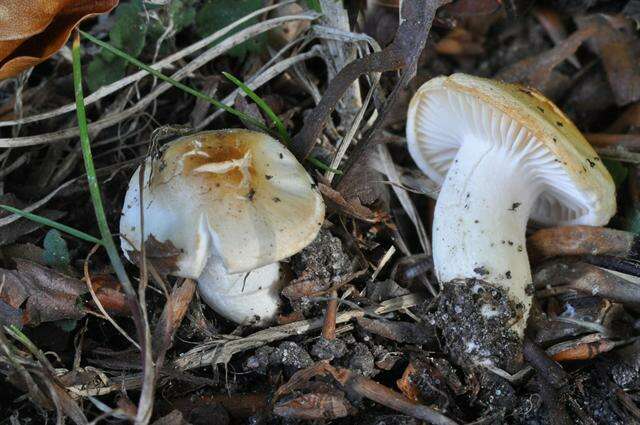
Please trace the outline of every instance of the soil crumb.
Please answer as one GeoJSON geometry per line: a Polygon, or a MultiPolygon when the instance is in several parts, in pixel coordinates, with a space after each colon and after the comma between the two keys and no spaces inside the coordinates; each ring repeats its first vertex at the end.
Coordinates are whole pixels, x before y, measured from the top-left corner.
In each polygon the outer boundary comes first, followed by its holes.
{"type": "Polygon", "coordinates": [[[510,329],[514,317],[517,317],[518,309],[515,303],[508,298],[505,290],[482,280],[476,279],[464,279],[445,284],[439,298],[436,312],[427,316],[442,334],[445,346],[457,363],[469,367],[488,361],[493,365],[514,374],[519,369],[521,360],[521,344],[516,333],[510,329]]]}

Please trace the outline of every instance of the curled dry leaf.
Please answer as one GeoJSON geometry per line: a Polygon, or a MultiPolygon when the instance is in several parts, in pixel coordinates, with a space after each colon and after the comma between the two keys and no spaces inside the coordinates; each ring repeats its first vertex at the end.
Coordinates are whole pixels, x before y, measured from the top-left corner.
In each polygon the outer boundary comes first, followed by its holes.
{"type": "Polygon", "coordinates": [[[79,297],[87,292],[86,286],[79,280],[62,274],[33,262],[16,259],[17,270],[0,270],[0,283],[2,283],[2,290],[0,294],[0,301],[18,311],[22,310],[22,324],[37,324],[43,322],[65,319],[79,319],[85,315],[81,304],[77,302],[79,297]]]}
{"type": "Polygon", "coordinates": [[[624,105],[640,99],[640,64],[637,59],[640,52],[640,42],[634,34],[634,27],[632,21],[603,14],[583,17],[577,19],[578,28],[584,28],[590,26],[594,26],[598,29],[591,41],[596,52],[601,58],[617,104],[624,105]]]}
{"type": "MultiPolygon", "coordinates": [[[[161,242],[156,239],[154,235],[150,235],[145,242],[145,252],[147,261],[150,261],[160,274],[167,276],[166,275],[176,271],[178,258],[182,253],[181,249],[176,248],[174,244],[170,241],[161,242]]],[[[140,253],[136,251],[129,251],[129,256],[134,263],[139,264],[140,262],[140,253]]]]}
{"type": "Polygon", "coordinates": [[[0,5],[0,80],[11,77],[45,60],[61,49],[68,39],[72,30],[84,19],[92,16],[110,11],[117,5],[118,0],[3,0],[0,5]]]}
{"type": "Polygon", "coordinates": [[[355,410],[351,405],[343,396],[323,393],[309,393],[290,400],[279,402],[274,407],[274,413],[279,416],[304,420],[329,420],[344,417],[349,415],[355,413],[355,410]]]}
{"type": "Polygon", "coordinates": [[[374,212],[360,203],[359,199],[355,198],[348,200],[338,191],[324,184],[319,183],[318,188],[324,197],[326,202],[336,210],[346,215],[368,222],[376,222],[380,221],[374,212]]]}
{"type": "Polygon", "coordinates": [[[463,18],[464,17],[488,15],[497,12],[501,7],[501,0],[458,0],[448,5],[443,8],[443,12],[455,17],[463,18]]]}
{"type": "Polygon", "coordinates": [[[420,392],[418,388],[412,378],[412,376],[417,372],[413,362],[409,362],[403,373],[402,377],[396,381],[396,385],[407,398],[414,401],[419,402],[420,400],[420,392]]]}
{"type": "Polygon", "coordinates": [[[572,57],[585,40],[594,35],[598,29],[593,25],[587,25],[572,34],[567,38],[561,41],[553,48],[536,55],[528,57],[509,66],[503,69],[498,73],[497,78],[508,82],[517,82],[534,87],[546,94],[551,91],[552,78],[554,69],[562,62],[572,57]]]}

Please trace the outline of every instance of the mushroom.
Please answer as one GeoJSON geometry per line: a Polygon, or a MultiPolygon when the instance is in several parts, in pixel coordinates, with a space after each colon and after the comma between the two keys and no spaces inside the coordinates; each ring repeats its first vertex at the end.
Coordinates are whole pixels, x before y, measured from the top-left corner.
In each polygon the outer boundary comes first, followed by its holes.
{"type": "MultiPolygon", "coordinates": [[[[257,316],[262,324],[272,320],[279,307],[279,292],[283,279],[278,262],[300,251],[316,237],[324,218],[324,203],[310,176],[292,154],[280,143],[263,133],[238,129],[203,132],[181,138],[165,146],[159,159],[147,158],[144,173],[143,188],[144,242],[154,240],[166,244],[170,243],[180,250],[172,274],[197,280],[200,294],[204,301],[222,316],[237,323],[247,323],[257,316]]],[[[132,250],[141,250],[139,182],[140,167],[132,176],[125,198],[120,224],[121,246],[128,258],[132,250]]]]}
{"type": "MultiPolygon", "coordinates": [[[[529,219],[540,225],[605,225],[616,211],[615,186],[609,173],[596,153],[571,121],[550,101],[537,91],[517,85],[456,73],[448,77],[437,77],[424,84],[413,97],[409,105],[406,132],[409,152],[420,169],[440,187],[433,222],[433,256],[436,275],[443,286],[472,282],[471,289],[482,293],[486,290],[506,294],[517,314],[503,322],[521,341],[532,300],[532,278],[526,248],[525,232],[529,219]]],[[[474,356],[487,357],[487,348],[463,335],[460,339],[468,344],[460,350],[474,356]]],[[[481,319],[487,324],[501,312],[480,300],[478,306],[481,319]]]]}

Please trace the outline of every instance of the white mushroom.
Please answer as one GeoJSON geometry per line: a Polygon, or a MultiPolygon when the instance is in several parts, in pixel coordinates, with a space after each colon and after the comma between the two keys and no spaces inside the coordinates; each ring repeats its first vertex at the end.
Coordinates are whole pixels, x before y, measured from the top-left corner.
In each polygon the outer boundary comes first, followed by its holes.
{"type": "MultiPolygon", "coordinates": [[[[170,242],[182,252],[177,261],[177,269],[173,274],[198,280],[199,291],[205,302],[221,315],[238,323],[247,323],[257,315],[262,323],[272,320],[278,309],[282,276],[278,262],[298,252],[314,239],[321,226],[324,215],[324,204],[312,180],[300,163],[283,145],[265,134],[246,130],[233,129],[199,133],[179,139],[165,146],[160,159],[148,159],[145,166],[143,202],[145,241],[152,237],[161,242],[170,242]]],[[[131,178],[120,223],[121,245],[124,252],[140,249],[139,168],[131,178]]]]}
{"type": "MultiPolygon", "coordinates": [[[[532,298],[532,279],[526,249],[525,231],[529,218],[541,225],[605,224],[616,211],[615,188],[611,177],[598,156],[574,125],[556,106],[538,92],[520,86],[459,74],[446,77],[439,77],[429,81],[420,88],[410,103],[406,130],[409,151],[421,170],[441,187],[435,211],[433,227],[433,252],[436,274],[443,284],[462,279],[478,279],[503,289],[522,311],[522,317],[510,326],[522,338],[532,298]]],[[[493,314],[489,309],[484,312],[489,316],[493,314]]]]}

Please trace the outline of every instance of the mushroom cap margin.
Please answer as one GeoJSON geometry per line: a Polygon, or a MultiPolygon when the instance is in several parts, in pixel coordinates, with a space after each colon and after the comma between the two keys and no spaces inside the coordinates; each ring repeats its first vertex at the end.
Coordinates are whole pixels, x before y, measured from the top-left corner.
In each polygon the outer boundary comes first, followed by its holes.
{"type": "MultiPolygon", "coordinates": [[[[144,183],[145,241],[152,235],[160,242],[169,241],[182,252],[178,258],[176,275],[197,279],[212,252],[221,257],[229,273],[245,272],[286,258],[300,251],[314,239],[324,220],[324,203],[311,178],[299,162],[283,145],[266,134],[247,130],[232,129],[203,132],[180,138],[166,145],[159,160],[146,162],[144,183]]],[[[132,176],[125,199],[120,225],[121,245],[125,253],[133,248],[127,241],[131,241],[136,249],[140,248],[139,213],[139,168],[132,176]]]]}
{"type": "Polygon", "coordinates": [[[423,84],[412,98],[409,106],[406,132],[410,153],[421,170],[440,185],[445,175],[440,175],[416,147],[422,142],[416,134],[416,117],[420,103],[430,91],[439,90],[468,95],[501,112],[527,128],[537,140],[543,143],[546,149],[558,159],[575,187],[587,198],[591,200],[589,215],[579,222],[580,224],[603,225],[615,214],[616,208],[615,186],[612,177],[592,147],[573,123],[560,109],[537,90],[519,85],[459,73],[434,78],[423,84]]]}

